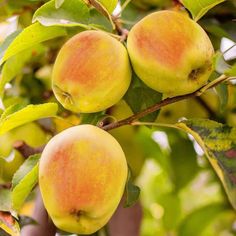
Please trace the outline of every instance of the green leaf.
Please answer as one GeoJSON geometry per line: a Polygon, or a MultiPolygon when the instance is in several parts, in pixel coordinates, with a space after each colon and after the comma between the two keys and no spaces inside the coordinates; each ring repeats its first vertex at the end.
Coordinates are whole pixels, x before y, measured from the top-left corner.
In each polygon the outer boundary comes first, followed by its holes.
{"type": "Polygon", "coordinates": [[[57,9],[61,7],[65,0],[55,0],[55,8],[57,8],[57,9]]]}
{"type": "Polygon", "coordinates": [[[112,13],[116,6],[118,1],[116,0],[112,0],[106,1],[108,0],[100,0],[96,1],[98,2],[110,13],[112,13]]]}
{"type": "MultiPolygon", "coordinates": [[[[137,113],[147,108],[156,103],[161,101],[163,95],[159,93],[146,86],[133,72],[133,76],[131,84],[124,98],[134,113],[137,113]]],[[[155,121],[156,118],[159,112],[159,110],[148,115],[141,119],[139,120],[150,122],[155,121]]]]}
{"type": "Polygon", "coordinates": [[[192,212],[184,219],[179,227],[178,234],[180,236],[185,236],[187,235],[196,236],[203,235],[200,233],[203,233],[204,229],[221,213],[225,209],[223,205],[219,203],[213,203],[215,204],[210,204],[202,207],[192,212]]]}
{"type": "Polygon", "coordinates": [[[126,185],[126,200],[124,206],[125,208],[133,206],[138,200],[139,198],[140,192],[140,188],[132,183],[131,178],[131,174],[129,170],[129,174],[128,179],[126,185]]]}
{"type": "Polygon", "coordinates": [[[196,175],[199,169],[197,162],[197,155],[193,146],[193,143],[188,139],[183,137],[179,132],[175,132],[175,138],[173,139],[169,139],[171,149],[170,158],[171,173],[170,174],[171,179],[175,186],[175,191],[179,191],[189,183],[196,175]]]}
{"type": "Polygon", "coordinates": [[[165,228],[165,229],[172,230],[170,229],[175,229],[179,222],[181,217],[181,202],[179,196],[174,193],[166,193],[168,194],[163,194],[158,201],[158,202],[164,209],[163,221],[165,228]]]}
{"type": "Polygon", "coordinates": [[[14,32],[7,37],[0,46],[0,58],[1,60],[5,52],[14,39],[21,33],[21,30],[18,30],[14,32]]]}
{"type": "Polygon", "coordinates": [[[220,84],[216,87],[216,90],[219,97],[220,105],[220,111],[225,111],[226,107],[227,109],[228,99],[228,87],[226,83],[222,83],[220,84]]]}
{"type": "Polygon", "coordinates": [[[41,51],[42,49],[40,46],[32,48],[28,49],[27,49],[19,53],[12,57],[8,60],[6,62],[3,66],[2,71],[0,82],[0,97],[3,97],[4,92],[4,88],[7,82],[8,84],[13,78],[14,80],[15,76],[19,74],[27,61],[32,57],[33,53],[36,54],[40,53],[40,49],[41,51]]]}
{"type": "Polygon", "coordinates": [[[11,199],[11,191],[7,189],[0,189],[0,211],[6,211],[10,212],[12,210],[11,199]]]}
{"type": "Polygon", "coordinates": [[[81,123],[84,124],[90,124],[97,125],[98,123],[105,114],[104,115],[104,111],[100,112],[94,113],[85,113],[81,114],[81,123]]]}
{"type": "Polygon", "coordinates": [[[236,77],[236,62],[231,68],[225,71],[225,74],[228,76],[236,77]]]}
{"type": "Polygon", "coordinates": [[[152,137],[154,131],[144,126],[142,127],[140,127],[136,135],[136,137],[138,144],[142,147],[144,154],[145,157],[148,158],[153,158],[158,162],[162,169],[166,171],[166,172],[169,171],[169,160],[165,155],[158,144],[154,141],[152,137]]]}
{"type": "Polygon", "coordinates": [[[18,104],[19,105],[14,105],[6,109],[2,115],[0,119],[0,134],[3,134],[10,130],[15,128],[26,123],[40,119],[55,116],[57,112],[59,106],[55,103],[44,103],[46,104],[34,105],[29,105],[21,109],[20,110],[21,106],[18,104]]]}
{"type": "Polygon", "coordinates": [[[30,156],[23,164],[18,170],[13,177],[12,183],[13,185],[12,195],[12,199],[13,209],[18,210],[20,209],[24,202],[27,197],[37,183],[38,181],[38,165],[40,157],[40,156],[41,155],[37,154],[36,155],[30,156]]]}
{"type": "Polygon", "coordinates": [[[36,11],[33,17],[33,22],[39,21],[42,25],[47,26],[57,25],[58,26],[79,26],[83,27],[88,28],[87,23],[88,25],[90,15],[88,6],[81,0],[65,0],[63,4],[59,8],[55,8],[55,0],[50,0],[52,1],[47,2],[36,11]]]}
{"type": "Polygon", "coordinates": [[[217,5],[225,1],[226,0],[181,0],[181,1],[186,8],[191,12],[192,16],[193,17],[195,21],[197,21],[203,16],[211,9],[217,5]]]}
{"type": "Polygon", "coordinates": [[[5,52],[4,56],[3,57],[0,62],[0,65],[8,59],[13,56],[19,53],[40,43],[57,37],[64,36],[66,35],[66,32],[64,28],[57,26],[46,27],[39,24],[40,23],[36,23],[31,25],[26,28],[19,34],[16,37],[9,46],[5,52]]]}
{"type": "Polygon", "coordinates": [[[196,140],[203,149],[208,159],[221,181],[224,187],[232,206],[236,209],[236,152],[236,127],[230,127],[227,125],[204,119],[196,119],[194,120],[188,120],[177,124],[178,127],[191,134],[196,140]]]}

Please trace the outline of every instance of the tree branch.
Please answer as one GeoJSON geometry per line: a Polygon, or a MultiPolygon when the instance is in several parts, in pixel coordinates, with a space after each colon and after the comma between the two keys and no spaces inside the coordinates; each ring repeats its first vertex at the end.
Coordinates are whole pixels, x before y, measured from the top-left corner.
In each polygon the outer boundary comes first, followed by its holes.
{"type": "Polygon", "coordinates": [[[45,146],[38,147],[34,148],[30,146],[26,143],[25,142],[20,140],[21,141],[17,141],[13,144],[13,148],[17,150],[21,153],[24,158],[28,158],[30,156],[35,154],[40,153],[42,152],[45,146]]]}
{"type": "Polygon", "coordinates": [[[145,117],[145,116],[158,110],[165,106],[182,100],[200,96],[201,95],[207,90],[216,86],[221,83],[230,79],[236,79],[234,78],[230,78],[225,75],[221,76],[215,80],[207,84],[198,90],[192,93],[169,98],[167,98],[154,105],[150,107],[125,119],[115,122],[109,124],[102,127],[101,126],[102,129],[107,131],[113,129],[126,125],[133,125],[131,124],[141,118],[145,117]]]}

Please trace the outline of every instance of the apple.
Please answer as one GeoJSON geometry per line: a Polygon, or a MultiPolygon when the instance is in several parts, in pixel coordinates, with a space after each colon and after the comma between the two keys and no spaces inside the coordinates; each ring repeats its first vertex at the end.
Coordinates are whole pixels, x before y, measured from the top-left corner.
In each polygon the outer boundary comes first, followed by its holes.
{"type": "Polygon", "coordinates": [[[73,37],[61,48],[54,65],[52,75],[52,87],[55,95],[58,100],[65,108],[75,112],[88,113],[98,112],[109,108],[120,100],[128,89],[131,79],[131,70],[127,50],[119,41],[105,32],[89,30],[78,34],[73,37]]]}
{"type": "Polygon", "coordinates": [[[153,13],[145,17],[132,28],[128,36],[127,47],[134,70],[140,79],[151,88],[170,97],[180,95],[191,93],[198,89],[206,83],[213,69],[212,62],[214,51],[212,44],[207,35],[200,25],[195,22],[185,15],[176,11],[165,10],[153,13]]]}
{"type": "Polygon", "coordinates": [[[67,232],[79,234],[91,234],[95,232],[105,225],[111,217],[118,205],[124,192],[127,176],[127,165],[124,153],[118,142],[107,132],[93,125],[79,125],[67,129],[52,138],[46,146],[42,154],[39,166],[39,184],[44,204],[47,211],[55,225],[60,229],[67,232]]]}
{"type": "MultiPolygon", "coordinates": [[[[120,144],[125,154],[127,161],[132,173],[132,175],[134,178],[138,176],[139,175],[144,163],[145,159],[144,153],[139,143],[137,142],[136,137],[138,131],[137,127],[132,126],[130,125],[126,125],[128,126],[123,126],[109,131],[112,135],[120,144]]],[[[121,100],[115,105],[109,109],[108,108],[107,114],[111,115],[112,116],[117,120],[121,120],[133,115],[133,113],[131,109],[127,103],[123,100],[121,100]]]]}

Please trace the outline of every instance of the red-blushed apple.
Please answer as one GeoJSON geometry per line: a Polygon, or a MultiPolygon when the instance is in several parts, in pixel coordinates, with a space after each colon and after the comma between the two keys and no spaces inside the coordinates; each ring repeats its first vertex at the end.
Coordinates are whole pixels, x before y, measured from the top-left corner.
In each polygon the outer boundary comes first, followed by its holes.
{"type": "Polygon", "coordinates": [[[127,164],[123,150],[117,141],[107,132],[95,126],[89,125],[79,125],[66,130],[53,137],[46,146],[42,154],[39,166],[39,184],[44,204],[55,225],[60,229],[67,232],[81,234],[91,234],[95,232],[105,225],[111,217],[118,205],[123,194],[127,177],[127,164]]]}
{"type": "Polygon", "coordinates": [[[88,113],[98,112],[109,108],[120,100],[128,89],[131,79],[131,70],[127,51],[123,44],[105,32],[92,30],[88,30],[78,34],[69,39],[61,49],[54,64],[52,76],[52,87],[55,95],[58,100],[65,108],[75,112],[88,113]]]}
{"type": "Polygon", "coordinates": [[[186,94],[193,92],[198,89],[206,83],[213,69],[212,62],[214,51],[212,44],[207,35],[200,25],[192,20],[184,14],[174,11],[166,10],[153,13],[145,17],[134,26],[131,30],[128,37],[127,46],[128,50],[134,70],[140,79],[150,87],[155,90],[168,96],[174,96],[186,94]]]}

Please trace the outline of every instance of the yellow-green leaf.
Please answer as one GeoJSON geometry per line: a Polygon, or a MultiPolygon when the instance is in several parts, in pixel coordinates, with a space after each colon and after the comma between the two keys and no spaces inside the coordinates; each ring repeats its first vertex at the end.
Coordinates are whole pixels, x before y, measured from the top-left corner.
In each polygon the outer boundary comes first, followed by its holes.
{"type": "Polygon", "coordinates": [[[56,103],[44,103],[46,104],[34,105],[29,105],[21,109],[19,108],[22,108],[18,105],[14,105],[6,109],[2,115],[0,119],[0,134],[3,134],[10,130],[15,128],[26,123],[40,119],[55,116],[57,112],[58,106],[56,103]]]}
{"type": "Polygon", "coordinates": [[[226,0],[181,0],[182,4],[191,12],[192,16],[193,17],[195,21],[197,21],[203,16],[212,8],[220,3],[224,2],[226,0]]]}
{"type": "Polygon", "coordinates": [[[0,62],[0,65],[8,59],[13,56],[25,50],[26,49],[30,48],[35,45],[40,43],[57,37],[66,35],[66,32],[64,28],[58,26],[54,26],[46,27],[38,23],[36,23],[31,25],[26,28],[14,39],[5,52],[3,57],[0,62]]]}
{"type": "Polygon", "coordinates": [[[13,177],[13,181],[12,182],[13,186],[12,195],[12,199],[13,209],[18,210],[20,209],[24,202],[27,197],[37,183],[38,181],[38,164],[40,156],[39,154],[35,154],[37,155],[30,156],[23,164],[18,170],[13,177]]]}

